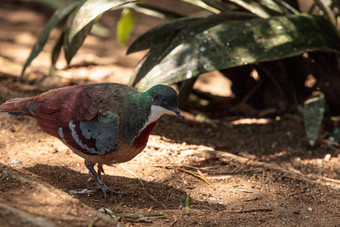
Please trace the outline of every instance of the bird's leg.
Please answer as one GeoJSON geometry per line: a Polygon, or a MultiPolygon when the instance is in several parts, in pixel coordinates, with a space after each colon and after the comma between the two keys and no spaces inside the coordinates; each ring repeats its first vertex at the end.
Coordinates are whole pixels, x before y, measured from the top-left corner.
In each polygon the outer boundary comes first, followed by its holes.
{"type": "Polygon", "coordinates": [[[100,179],[101,179],[101,173],[105,174],[102,164],[98,163],[98,168],[97,172],[100,179]]]}
{"type": "Polygon", "coordinates": [[[127,193],[117,191],[109,189],[101,180],[101,173],[104,173],[104,171],[102,166],[103,165],[98,163],[98,172],[96,172],[94,168],[94,164],[90,162],[86,162],[85,160],[85,166],[87,167],[89,171],[94,177],[97,181],[104,195],[104,199],[105,198],[107,197],[107,193],[112,193],[116,195],[127,195],[127,193]]]}
{"type": "Polygon", "coordinates": [[[100,164],[98,164],[98,175],[94,168],[94,164],[93,163],[89,163],[85,161],[85,165],[89,171],[94,177],[98,183],[104,195],[104,198],[108,197],[107,196],[107,192],[111,191],[110,190],[101,180],[101,176],[100,169],[102,170],[102,165],[100,164]]]}

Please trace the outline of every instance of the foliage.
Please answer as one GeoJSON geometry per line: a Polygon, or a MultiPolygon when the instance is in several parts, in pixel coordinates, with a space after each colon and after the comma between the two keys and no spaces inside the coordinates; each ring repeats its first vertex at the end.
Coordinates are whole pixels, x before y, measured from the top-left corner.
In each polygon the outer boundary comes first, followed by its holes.
{"type": "Polygon", "coordinates": [[[270,0],[256,0],[252,1],[238,0],[177,0],[179,1],[200,8],[206,16],[188,15],[181,15],[174,9],[159,8],[145,1],[121,0],[73,0],[65,3],[58,8],[44,29],[25,64],[22,73],[22,77],[26,69],[42,49],[51,31],[58,26],[63,28],[52,52],[52,72],[62,47],[64,50],[66,59],[69,64],[93,26],[105,12],[115,9],[124,9],[118,24],[117,38],[121,44],[125,43],[133,27],[137,12],[172,20],[148,31],[136,39],[128,49],[127,54],[143,50],[149,50],[136,68],[130,84],[142,91],[156,84],[181,83],[180,100],[185,103],[198,76],[205,72],[219,70],[233,82],[233,90],[236,102],[249,104],[257,108],[274,108],[285,111],[302,103],[317,89],[325,92],[325,99],[334,115],[340,113],[340,93],[337,89],[340,85],[338,56],[340,52],[339,20],[340,2],[336,0],[331,1],[315,0],[308,12],[303,13],[299,11],[296,1],[270,0]],[[304,84],[309,74],[316,78],[317,84],[307,89],[304,84]],[[260,78],[256,80],[249,75],[255,70],[260,78]]]}
{"type": "Polygon", "coordinates": [[[81,46],[93,26],[103,14],[105,12],[112,9],[119,9],[127,4],[137,2],[133,0],[72,0],[64,3],[57,9],[50,19],[33,48],[22,70],[21,77],[23,77],[26,69],[41,51],[43,48],[49,36],[50,32],[58,26],[62,26],[62,31],[60,36],[53,49],[51,60],[52,64],[51,69],[53,69],[62,47],[64,48],[65,57],[68,64],[69,64],[76,53],[81,46]],[[66,24],[64,22],[65,18],[67,18],[66,24]]]}
{"type": "MultiPolygon", "coordinates": [[[[243,20],[227,20],[235,16],[230,13],[222,14],[224,13],[193,21],[186,21],[185,29],[180,30],[171,40],[162,39],[162,43],[157,44],[163,48],[152,45],[150,54],[142,64],[137,74],[133,84],[134,85],[142,80],[139,86],[139,90],[145,90],[159,83],[171,84],[195,77],[205,72],[260,62],[280,59],[303,54],[305,51],[327,51],[340,53],[340,40],[337,33],[328,22],[320,18],[304,14],[285,16],[277,16],[266,19],[258,18],[243,20]],[[322,30],[328,32],[321,33],[322,30]]],[[[134,44],[130,47],[128,52],[135,52],[134,48],[139,49],[147,49],[151,47],[147,45],[158,43],[151,40],[158,36],[162,26],[151,30],[146,34],[144,39],[137,39],[134,44]]]]}
{"type": "Polygon", "coordinates": [[[192,2],[203,2],[219,11],[218,14],[202,18],[179,19],[152,29],[137,39],[129,48],[128,53],[146,49],[151,49],[138,67],[132,84],[136,85],[140,81],[139,89],[144,90],[158,83],[169,84],[193,78],[205,72],[224,69],[249,64],[275,60],[300,55],[306,52],[315,51],[327,51],[340,53],[340,38],[336,27],[321,17],[299,13],[298,11],[283,1],[252,1],[232,0],[233,5],[223,4],[224,8],[214,6],[215,1],[188,1],[192,2]],[[166,39],[159,39],[166,36],[166,39]]]}

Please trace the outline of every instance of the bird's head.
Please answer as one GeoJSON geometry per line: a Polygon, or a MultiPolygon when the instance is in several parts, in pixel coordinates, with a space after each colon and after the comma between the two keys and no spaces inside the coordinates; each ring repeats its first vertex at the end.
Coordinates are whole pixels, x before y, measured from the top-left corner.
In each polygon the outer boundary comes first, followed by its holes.
{"type": "Polygon", "coordinates": [[[164,114],[175,114],[182,119],[183,118],[178,108],[177,94],[175,90],[172,88],[168,86],[164,85],[155,85],[146,92],[152,97],[151,115],[152,114],[159,117],[164,114]]]}

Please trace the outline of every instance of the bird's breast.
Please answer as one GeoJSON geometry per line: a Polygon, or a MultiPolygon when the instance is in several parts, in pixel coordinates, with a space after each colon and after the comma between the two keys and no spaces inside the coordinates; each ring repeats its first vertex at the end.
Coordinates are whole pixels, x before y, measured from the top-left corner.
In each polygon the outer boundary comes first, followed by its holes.
{"type": "Polygon", "coordinates": [[[154,121],[145,127],[134,140],[133,145],[133,147],[137,148],[144,147],[145,147],[148,141],[149,136],[155,127],[157,123],[157,121],[154,121]]]}

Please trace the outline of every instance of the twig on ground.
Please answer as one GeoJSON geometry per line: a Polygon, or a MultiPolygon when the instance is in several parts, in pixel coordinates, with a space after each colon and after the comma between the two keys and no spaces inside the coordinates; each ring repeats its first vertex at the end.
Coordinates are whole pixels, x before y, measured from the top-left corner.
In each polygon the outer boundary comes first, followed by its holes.
{"type": "Polygon", "coordinates": [[[142,186],[144,186],[144,184],[137,175],[127,168],[122,164],[117,165],[119,166],[123,169],[131,174],[139,181],[142,186]]]}
{"type": "Polygon", "coordinates": [[[325,177],[321,177],[322,180],[329,181],[335,183],[340,184],[340,180],[329,178],[325,177]]]}
{"type": "Polygon", "coordinates": [[[242,210],[238,210],[228,211],[228,213],[245,213],[260,212],[270,212],[274,209],[268,208],[264,208],[262,209],[256,209],[242,210]]]}
{"type": "Polygon", "coordinates": [[[178,170],[192,175],[202,180],[209,185],[212,186],[212,185],[204,176],[197,174],[185,169],[181,168],[177,168],[178,170]]]}

